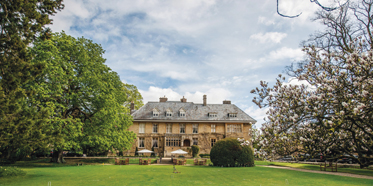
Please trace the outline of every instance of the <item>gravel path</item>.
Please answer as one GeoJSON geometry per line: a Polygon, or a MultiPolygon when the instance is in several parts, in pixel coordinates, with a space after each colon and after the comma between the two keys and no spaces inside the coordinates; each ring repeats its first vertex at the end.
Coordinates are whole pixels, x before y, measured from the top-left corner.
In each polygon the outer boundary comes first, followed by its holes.
{"type": "Polygon", "coordinates": [[[264,165],[256,165],[259,166],[274,168],[283,169],[299,171],[304,172],[318,173],[323,174],[336,175],[340,176],[344,176],[356,178],[373,179],[373,176],[362,175],[352,174],[351,173],[335,172],[320,171],[312,170],[302,169],[287,167],[278,166],[264,165]]]}

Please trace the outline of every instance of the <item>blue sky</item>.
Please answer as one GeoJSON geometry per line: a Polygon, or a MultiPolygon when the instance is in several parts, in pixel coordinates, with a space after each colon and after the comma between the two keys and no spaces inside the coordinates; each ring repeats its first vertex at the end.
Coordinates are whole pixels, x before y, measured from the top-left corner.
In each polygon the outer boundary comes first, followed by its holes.
{"type": "MultiPolygon", "coordinates": [[[[67,34],[77,37],[84,37],[102,45],[106,52],[104,56],[107,60],[106,64],[119,74],[122,81],[127,83],[136,85],[144,98],[144,103],[151,101],[157,101],[165,95],[170,100],[179,100],[184,96],[189,101],[202,104],[202,96],[206,94],[208,103],[221,103],[226,99],[231,101],[251,116],[258,120],[257,127],[261,125],[265,116],[265,109],[259,109],[252,101],[253,95],[249,92],[259,85],[260,79],[273,83],[278,74],[283,73],[284,67],[303,58],[300,42],[309,38],[309,35],[325,28],[319,23],[310,20],[315,17],[314,12],[321,8],[307,0],[280,0],[280,12],[289,15],[303,14],[297,18],[291,19],[279,16],[276,12],[276,0],[109,0],[105,1],[99,0],[80,1],[76,0],[65,0],[65,9],[53,16],[53,25],[50,26],[55,33],[64,30],[67,34]]],[[[325,5],[329,5],[333,0],[319,0],[325,5]]]]}

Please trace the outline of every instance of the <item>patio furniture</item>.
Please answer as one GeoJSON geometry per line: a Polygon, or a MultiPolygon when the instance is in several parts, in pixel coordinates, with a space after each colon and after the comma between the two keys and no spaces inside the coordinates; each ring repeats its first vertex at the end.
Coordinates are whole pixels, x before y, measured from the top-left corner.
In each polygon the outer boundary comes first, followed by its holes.
{"type": "Polygon", "coordinates": [[[142,165],[143,164],[143,160],[141,159],[139,159],[139,165],[142,165]]]}
{"type": "Polygon", "coordinates": [[[129,158],[126,158],[124,164],[125,165],[129,165],[129,158]]]}
{"type": "Polygon", "coordinates": [[[120,165],[125,165],[125,161],[124,160],[120,160],[120,165]]]}
{"type": "Polygon", "coordinates": [[[205,160],[200,160],[199,163],[199,165],[206,165],[207,159],[203,159],[205,160]]]}
{"type": "Polygon", "coordinates": [[[148,159],[147,162],[148,165],[152,164],[151,163],[151,159],[148,159]]]}
{"type": "Polygon", "coordinates": [[[184,165],[184,160],[183,159],[179,159],[178,162],[179,165],[184,165]]]}
{"type": "Polygon", "coordinates": [[[194,159],[194,165],[200,165],[198,163],[198,159],[194,159]]]}
{"type": "Polygon", "coordinates": [[[326,169],[331,169],[332,172],[334,172],[334,169],[336,173],[337,171],[337,164],[336,162],[334,166],[332,162],[330,166],[327,166],[326,162],[326,160],[324,164],[320,164],[320,171],[326,171],[326,169]]]}
{"type": "Polygon", "coordinates": [[[173,164],[176,165],[177,165],[177,159],[173,159],[173,164]]]}
{"type": "Polygon", "coordinates": [[[188,160],[184,159],[183,161],[183,165],[186,165],[186,161],[188,160]]]}
{"type": "Polygon", "coordinates": [[[120,161],[119,158],[115,158],[115,165],[120,165],[120,161]]]}

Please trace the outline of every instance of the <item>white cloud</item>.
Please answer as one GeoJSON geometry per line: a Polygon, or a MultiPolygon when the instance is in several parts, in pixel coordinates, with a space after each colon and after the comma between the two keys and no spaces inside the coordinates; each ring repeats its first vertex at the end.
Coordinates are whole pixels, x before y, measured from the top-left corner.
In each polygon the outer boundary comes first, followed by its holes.
{"type": "Polygon", "coordinates": [[[227,99],[232,94],[228,91],[220,88],[214,88],[210,89],[205,92],[195,91],[197,92],[182,92],[180,93],[176,91],[171,88],[162,88],[151,86],[150,86],[148,90],[139,90],[139,91],[143,97],[144,104],[150,101],[159,101],[159,98],[165,96],[167,97],[169,101],[180,101],[180,99],[184,96],[187,100],[187,102],[202,103],[203,101],[203,95],[207,95],[207,103],[210,104],[218,104],[222,103],[222,101],[227,99]]]}
{"type": "Polygon", "coordinates": [[[257,120],[257,123],[255,124],[256,128],[260,128],[261,126],[264,122],[264,118],[266,118],[266,113],[268,110],[268,108],[263,108],[261,109],[255,106],[250,106],[250,107],[244,110],[244,112],[248,114],[248,115],[252,117],[256,120],[257,120]]]}
{"type": "Polygon", "coordinates": [[[305,54],[300,47],[295,49],[286,47],[283,47],[275,51],[270,52],[269,56],[267,58],[273,61],[276,60],[284,59],[299,60],[303,59],[303,58],[305,54]]]}
{"type": "MultiPolygon", "coordinates": [[[[106,51],[104,56],[107,60],[106,64],[114,71],[118,73],[123,81],[137,86],[144,97],[144,102],[151,101],[157,101],[165,95],[171,100],[179,100],[184,96],[190,101],[201,104],[203,95],[207,94],[208,103],[220,103],[227,98],[237,105],[249,105],[241,108],[250,108],[251,102],[250,90],[258,86],[260,80],[274,81],[277,75],[283,71],[282,67],[302,58],[303,54],[299,48],[299,42],[308,38],[311,33],[320,28],[319,24],[309,20],[317,6],[307,0],[282,0],[281,10],[290,14],[303,12],[301,17],[294,19],[287,19],[276,14],[276,1],[270,0],[255,1],[189,0],[180,1],[170,0],[111,0],[110,2],[99,0],[82,1],[78,0],[65,0],[65,9],[53,16],[54,23],[51,27],[53,31],[65,30],[67,34],[77,37],[83,36],[101,44],[106,51]],[[292,5],[287,8],[287,1],[292,1],[292,5]]],[[[252,108],[256,120],[261,117],[260,111],[252,108]]]]}
{"type": "Polygon", "coordinates": [[[267,26],[271,25],[275,25],[275,21],[267,18],[268,17],[259,16],[258,19],[258,23],[259,23],[263,24],[267,26]]]}
{"type": "Polygon", "coordinates": [[[272,32],[268,32],[264,34],[262,33],[255,34],[250,36],[251,39],[258,40],[262,43],[272,42],[275,43],[280,43],[282,39],[284,39],[287,35],[286,33],[272,32]]]}

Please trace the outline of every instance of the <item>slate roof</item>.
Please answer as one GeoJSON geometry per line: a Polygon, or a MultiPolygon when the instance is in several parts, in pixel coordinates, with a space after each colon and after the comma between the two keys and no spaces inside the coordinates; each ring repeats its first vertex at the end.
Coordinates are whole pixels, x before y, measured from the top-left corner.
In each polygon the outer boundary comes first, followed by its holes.
{"type": "Polygon", "coordinates": [[[255,124],[257,120],[255,120],[235,105],[233,104],[208,104],[204,107],[203,104],[195,104],[192,102],[168,101],[164,102],[149,102],[139,109],[132,114],[135,121],[157,120],[158,121],[175,121],[179,122],[183,121],[188,122],[196,122],[200,121],[211,122],[223,122],[232,123],[237,122],[250,123],[255,124]],[[155,107],[159,112],[159,117],[153,117],[153,110],[155,107]],[[180,117],[179,114],[180,109],[183,109],[187,115],[184,117],[180,117]],[[166,110],[168,109],[172,111],[172,116],[167,118],[166,114],[166,110]],[[213,113],[217,114],[217,117],[209,117],[208,113],[213,113]],[[229,113],[236,113],[238,117],[229,117],[229,113]]]}

